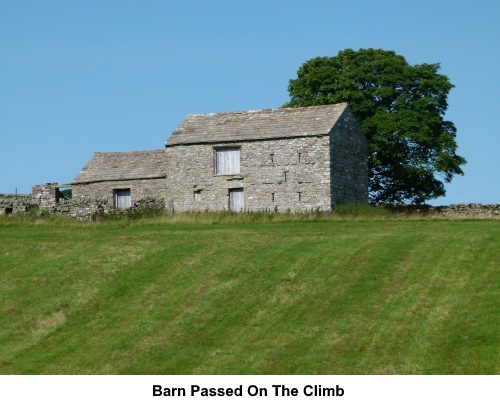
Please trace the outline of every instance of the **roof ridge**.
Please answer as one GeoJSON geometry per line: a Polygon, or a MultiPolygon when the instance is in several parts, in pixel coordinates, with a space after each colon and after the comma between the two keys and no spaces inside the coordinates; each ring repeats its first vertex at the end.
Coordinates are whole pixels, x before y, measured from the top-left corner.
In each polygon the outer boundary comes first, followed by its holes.
{"type": "Polygon", "coordinates": [[[94,152],[94,155],[99,154],[118,154],[116,155],[123,154],[137,154],[151,152],[162,152],[165,150],[163,149],[155,149],[151,150],[146,150],[132,151],[128,151],[108,152],[104,152],[100,151],[94,152]]]}
{"type": "Polygon", "coordinates": [[[195,117],[199,116],[204,117],[222,115],[235,114],[243,114],[264,112],[283,111],[311,109],[322,108],[327,108],[335,106],[346,106],[349,104],[346,102],[342,102],[340,103],[329,104],[323,105],[312,106],[294,107],[285,107],[273,108],[250,110],[233,111],[223,112],[210,113],[194,114],[187,114],[187,117],[195,117]]]}

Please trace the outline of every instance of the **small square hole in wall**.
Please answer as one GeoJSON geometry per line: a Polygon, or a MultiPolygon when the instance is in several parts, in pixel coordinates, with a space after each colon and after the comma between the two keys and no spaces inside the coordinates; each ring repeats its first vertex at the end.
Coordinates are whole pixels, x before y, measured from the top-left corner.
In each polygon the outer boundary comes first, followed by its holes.
{"type": "Polygon", "coordinates": [[[194,200],[196,201],[200,201],[202,200],[201,191],[202,190],[198,190],[194,191],[194,200]]]}

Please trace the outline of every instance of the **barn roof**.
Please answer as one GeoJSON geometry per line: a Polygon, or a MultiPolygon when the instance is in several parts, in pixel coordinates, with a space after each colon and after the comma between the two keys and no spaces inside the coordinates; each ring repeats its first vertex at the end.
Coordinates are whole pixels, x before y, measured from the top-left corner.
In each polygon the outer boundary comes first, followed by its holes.
{"type": "Polygon", "coordinates": [[[131,152],[96,152],[70,184],[76,184],[115,180],[126,180],[141,179],[160,178],[165,177],[166,164],[165,153],[165,149],[160,150],[141,151],[131,152]]]}
{"type": "Polygon", "coordinates": [[[167,140],[166,146],[186,144],[221,142],[249,140],[256,140],[302,136],[325,135],[329,133],[339,118],[348,106],[347,102],[331,105],[308,107],[271,109],[197,115],[188,115],[167,140]]]}

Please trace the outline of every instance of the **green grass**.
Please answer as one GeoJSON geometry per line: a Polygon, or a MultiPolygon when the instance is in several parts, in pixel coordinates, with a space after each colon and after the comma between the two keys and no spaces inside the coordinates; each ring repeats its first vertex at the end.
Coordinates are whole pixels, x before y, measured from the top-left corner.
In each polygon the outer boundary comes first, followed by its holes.
{"type": "Polygon", "coordinates": [[[500,221],[496,220],[430,220],[353,210],[329,215],[311,213],[300,216],[289,214],[195,214],[156,218],[79,223],[66,219],[0,218],[0,374],[497,374],[499,370],[499,301],[498,294],[500,221]]]}

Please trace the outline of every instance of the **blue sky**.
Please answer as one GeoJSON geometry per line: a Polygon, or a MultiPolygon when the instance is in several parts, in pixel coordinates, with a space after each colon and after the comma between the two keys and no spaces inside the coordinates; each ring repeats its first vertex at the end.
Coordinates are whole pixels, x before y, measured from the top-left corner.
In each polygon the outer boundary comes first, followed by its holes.
{"type": "Polygon", "coordinates": [[[304,62],[316,56],[334,56],[342,49],[377,48],[396,51],[413,64],[441,62],[441,73],[447,75],[455,86],[450,95],[447,117],[457,125],[458,154],[468,159],[464,176],[455,177],[446,187],[448,196],[429,202],[434,205],[458,203],[500,203],[499,75],[500,69],[500,2],[496,0],[456,1],[383,1],[293,1],[244,1],[66,0],[0,0],[0,193],[30,193],[32,185],[50,182],[66,183],[71,181],[96,151],[130,151],[162,148],[166,139],[187,114],[233,111],[279,107],[288,100],[288,82],[304,62]]]}

